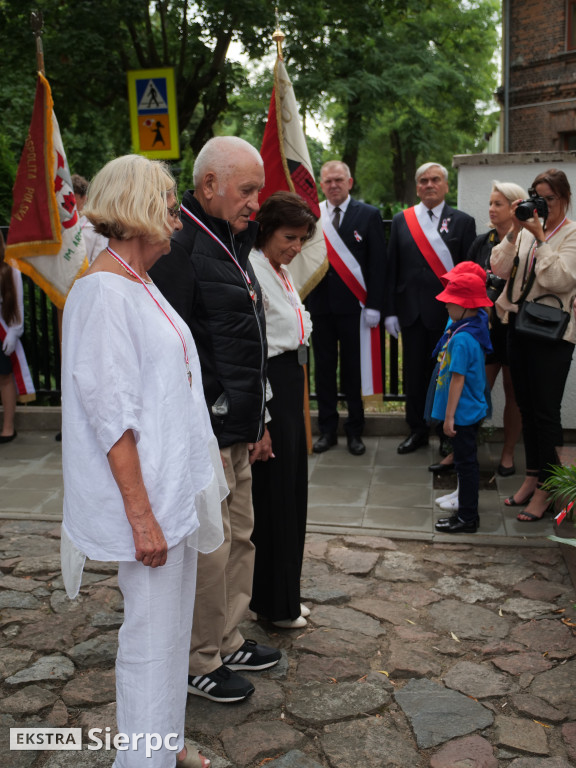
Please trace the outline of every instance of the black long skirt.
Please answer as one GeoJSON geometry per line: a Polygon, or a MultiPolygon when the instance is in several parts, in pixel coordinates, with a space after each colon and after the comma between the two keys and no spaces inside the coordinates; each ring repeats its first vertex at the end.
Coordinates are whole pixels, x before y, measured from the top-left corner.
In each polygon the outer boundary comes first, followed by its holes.
{"type": "Polygon", "coordinates": [[[268,362],[268,377],[274,397],[267,403],[271,419],[268,424],[275,458],[264,462],[256,462],[252,467],[253,484],[252,488],[255,524],[252,539],[256,549],[251,610],[272,621],[289,619],[293,620],[300,616],[300,584],[306,528],[308,487],[306,443],[303,410],[304,376],[295,351],[270,358],[268,362]]]}

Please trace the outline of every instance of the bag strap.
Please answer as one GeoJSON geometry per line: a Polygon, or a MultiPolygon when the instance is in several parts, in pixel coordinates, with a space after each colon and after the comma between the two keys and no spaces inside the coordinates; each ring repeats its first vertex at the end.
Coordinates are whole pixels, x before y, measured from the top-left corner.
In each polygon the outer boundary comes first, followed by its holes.
{"type": "Polygon", "coordinates": [[[518,306],[525,300],[533,285],[535,280],[535,274],[536,258],[534,257],[531,269],[527,279],[526,285],[517,301],[512,300],[512,293],[514,280],[518,271],[519,261],[519,250],[523,233],[521,231],[517,246],[512,269],[508,282],[507,293],[507,297],[510,303],[518,306]]]}
{"type": "Polygon", "coordinates": [[[554,299],[559,303],[560,307],[563,311],[563,303],[561,299],[557,296],[555,294],[547,293],[549,294],[544,294],[534,298],[532,301],[536,303],[545,298],[550,298],[554,299]]]}

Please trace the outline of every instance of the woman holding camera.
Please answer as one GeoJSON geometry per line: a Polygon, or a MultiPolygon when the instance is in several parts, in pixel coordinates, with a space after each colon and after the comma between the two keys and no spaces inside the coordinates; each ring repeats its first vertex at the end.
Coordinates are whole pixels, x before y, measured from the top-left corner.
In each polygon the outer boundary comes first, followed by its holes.
{"type": "Polygon", "coordinates": [[[576,326],[571,308],[576,291],[576,224],[568,219],[566,214],[571,202],[571,189],[565,173],[555,168],[538,175],[532,184],[530,201],[517,200],[512,207],[515,214],[505,239],[492,250],[491,267],[496,276],[508,279],[505,288],[497,302],[499,309],[509,313],[509,361],[516,398],[521,414],[526,460],[526,477],[518,491],[504,502],[509,506],[527,506],[516,517],[521,522],[533,522],[541,519],[549,506],[549,496],[542,486],[548,475],[551,466],[558,464],[556,448],[564,443],[560,415],[562,398],[576,340],[576,326]],[[533,300],[542,298],[535,304],[551,315],[547,335],[535,335],[530,326],[528,312],[534,307],[533,300]],[[560,313],[560,303],[567,316],[560,313]]]}

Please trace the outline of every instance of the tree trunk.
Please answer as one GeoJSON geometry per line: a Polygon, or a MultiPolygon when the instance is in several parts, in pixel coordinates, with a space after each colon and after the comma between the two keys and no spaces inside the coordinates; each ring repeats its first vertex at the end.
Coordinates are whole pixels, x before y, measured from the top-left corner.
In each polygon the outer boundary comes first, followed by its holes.
{"type": "Polygon", "coordinates": [[[395,130],[390,133],[390,142],[392,150],[393,185],[396,200],[404,204],[413,204],[417,201],[416,194],[416,187],[414,178],[416,169],[416,158],[411,148],[403,146],[399,132],[395,130]]]}
{"type": "Polygon", "coordinates": [[[360,104],[359,99],[350,99],[347,105],[347,117],[345,133],[345,143],[342,161],[347,164],[350,169],[351,176],[354,177],[356,167],[358,159],[359,147],[363,134],[362,116],[360,110],[360,104]]]}

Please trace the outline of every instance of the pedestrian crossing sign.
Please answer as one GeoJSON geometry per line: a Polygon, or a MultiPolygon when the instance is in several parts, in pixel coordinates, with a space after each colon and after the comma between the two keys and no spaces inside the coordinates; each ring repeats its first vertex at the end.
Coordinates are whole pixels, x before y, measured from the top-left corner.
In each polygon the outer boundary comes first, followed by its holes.
{"type": "Polygon", "coordinates": [[[176,159],[180,157],[176,94],[173,68],[163,68],[159,69],[133,70],[127,72],[132,141],[134,151],[152,159],[176,159]]]}

